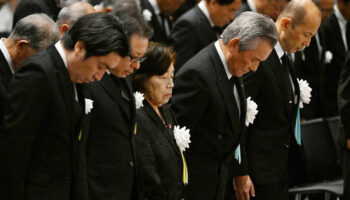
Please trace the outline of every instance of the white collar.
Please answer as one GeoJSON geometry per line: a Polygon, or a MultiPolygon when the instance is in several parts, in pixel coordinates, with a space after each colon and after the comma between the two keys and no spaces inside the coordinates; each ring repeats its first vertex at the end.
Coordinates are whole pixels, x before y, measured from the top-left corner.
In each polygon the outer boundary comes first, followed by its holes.
{"type": "Polygon", "coordinates": [[[342,26],[346,27],[347,21],[341,13],[338,8],[338,6],[336,3],[334,6],[334,13],[337,18],[339,22],[342,26]]]}
{"type": "Polygon", "coordinates": [[[0,49],[2,52],[7,62],[12,73],[12,74],[14,73],[14,69],[11,56],[10,55],[5,45],[3,40],[5,39],[3,38],[1,38],[0,41],[0,49]]]}
{"type": "Polygon", "coordinates": [[[279,59],[281,60],[282,56],[286,53],[285,52],[282,47],[279,41],[278,40],[274,48],[277,54],[279,59]]]}
{"type": "Polygon", "coordinates": [[[255,5],[253,1],[254,0],[247,0],[247,3],[249,7],[251,10],[251,11],[256,12],[257,12],[257,10],[255,5]]]}
{"type": "Polygon", "coordinates": [[[203,13],[207,18],[211,26],[214,27],[214,23],[212,21],[208,10],[205,3],[205,0],[202,0],[198,5],[198,6],[203,13]]]}
{"type": "Polygon", "coordinates": [[[157,0],[148,0],[148,1],[151,5],[154,10],[154,11],[156,15],[160,15],[161,13],[157,2],[155,1],[157,0]]]}
{"type": "Polygon", "coordinates": [[[218,53],[223,65],[228,78],[229,79],[231,79],[232,75],[230,72],[229,72],[227,63],[224,55],[219,43],[219,41],[218,39],[215,43],[215,47],[218,53]]]}
{"type": "Polygon", "coordinates": [[[67,69],[67,61],[63,48],[61,42],[60,44],[60,40],[57,42],[56,42],[55,46],[63,61],[67,69]]]}

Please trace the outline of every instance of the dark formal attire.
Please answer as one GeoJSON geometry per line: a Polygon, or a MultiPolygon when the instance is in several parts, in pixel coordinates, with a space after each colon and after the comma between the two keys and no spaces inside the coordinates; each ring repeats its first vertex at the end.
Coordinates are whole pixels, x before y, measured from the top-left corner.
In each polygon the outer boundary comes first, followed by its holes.
{"type": "Polygon", "coordinates": [[[184,63],[208,45],[218,39],[219,35],[214,28],[210,23],[208,19],[199,7],[196,6],[190,10],[178,19],[174,25],[170,37],[171,45],[174,47],[176,54],[175,70],[178,71],[182,67],[184,63]]]}
{"type": "Polygon", "coordinates": [[[246,2],[244,3],[242,3],[240,9],[236,12],[236,16],[237,16],[244,12],[248,11],[252,11],[252,9],[250,8],[248,3],[246,2]]]}
{"type": "MultiPolygon", "coordinates": [[[[220,200],[224,199],[225,191],[229,175],[233,171],[232,161],[236,165],[238,165],[234,157],[234,151],[240,143],[245,127],[244,125],[246,113],[246,100],[242,83],[240,78],[233,77],[234,83],[229,80],[225,70],[224,65],[213,42],[201,51],[184,65],[176,75],[173,93],[172,108],[180,125],[185,126],[190,129],[191,137],[190,149],[185,151],[189,172],[189,181],[187,194],[187,199],[215,200],[220,200]],[[238,88],[234,95],[234,87],[238,88]]],[[[242,175],[247,174],[245,173],[242,160],[242,171],[236,171],[236,175],[242,175]]]]}
{"type": "Polygon", "coordinates": [[[19,20],[31,14],[38,13],[43,13],[47,15],[55,21],[56,21],[60,9],[57,5],[56,0],[21,0],[17,6],[14,13],[13,24],[13,28],[19,20]]]}
{"type": "Polygon", "coordinates": [[[134,199],[137,194],[136,189],[136,181],[134,154],[134,147],[133,140],[136,129],[135,120],[135,100],[131,88],[131,84],[129,80],[115,77],[106,73],[103,77],[101,81],[90,84],[91,88],[91,95],[94,107],[91,114],[90,123],[90,127],[87,138],[86,153],[89,196],[90,200],[112,200],[121,199],[125,200],[134,199]]]}
{"type": "Polygon", "coordinates": [[[303,172],[303,164],[299,145],[297,145],[294,135],[294,129],[296,122],[296,118],[300,95],[298,83],[291,66],[290,60],[285,55],[283,64],[281,64],[280,58],[276,52],[275,48],[265,62],[261,62],[256,72],[250,72],[244,78],[244,83],[247,94],[258,106],[258,113],[253,124],[247,128],[246,135],[246,150],[249,174],[253,182],[256,193],[256,199],[280,199],[278,200],[288,199],[288,189],[290,181],[294,182],[294,178],[301,178],[298,169],[303,172]]]}
{"type": "Polygon", "coordinates": [[[185,0],[185,1],[180,7],[172,16],[173,19],[172,19],[174,22],[185,13],[192,8],[197,5],[197,0],[185,0]]]}
{"type": "Polygon", "coordinates": [[[4,134],[1,138],[0,161],[0,199],[5,200],[15,200],[19,199],[36,200],[55,200],[70,199],[72,192],[72,158],[72,149],[74,138],[76,138],[76,130],[81,117],[81,108],[79,104],[75,99],[74,85],[72,83],[67,69],[62,58],[58,52],[55,46],[51,46],[26,60],[17,71],[10,82],[8,88],[8,97],[12,111],[6,114],[5,123],[5,130],[4,134]]]}
{"type": "Polygon", "coordinates": [[[172,20],[168,17],[170,16],[166,16],[159,11],[158,9],[157,13],[150,3],[149,0],[140,0],[141,11],[143,14],[145,10],[149,11],[152,15],[150,21],[148,21],[149,25],[153,28],[153,35],[150,39],[150,41],[158,42],[161,43],[165,44],[169,44],[169,37],[170,31],[172,27],[172,20]],[[167,33],[166,26],[168,26],[168,29],[169,33],[167,33]]]}
{"type": "Polygon", "coordinates": [[[344,178],[344,200],[350,200],[350,151],[347,147],[347,142],[350,138],[350,121],[349,123],[350,115],[350,59],[350,55],[348,52],[346,63],[343,68],[340,77],[339,85],[338,90],[338,97],[339,109],[341,118],[340,129],[340,142],[343,149],[343,158],[344,178]]]}
{"type": "Polygon", "coordinates": [[[315,35],[312,39],[309,46],[302,51],[295,53],[295,59],[293,65],[295,72],[297,78],[302,79],[307,81],[312,89],[311,94],[311,102],[308,104],[304,104],[304,107],[300,111],[301,118],[306,119],[312,119],[316,118],[323,117],[323,111],[321,93],[321,91],[323,95],[322,85],[323,78],[321,73],[324,68],[325,51],[324,46],[324,41],[319,32],[318,36],[319,40],[319,44],[315,35]]]}
{"type": "Polygon", "coordinates": [[[6,59],[2,51],[0,50],[0,94],[0,133],[3,127],[5,110],[7,110],[9,106],[7,96],[7,90],[8,84],[13,74],[10,68],[9,64],[6,59]]]}
{"type": "Polygon", "coordinates": [[[163,106],[158,108],[164,119],[164,123],[159,116],[149,103],[145,99],[144,106],[137,111],[137,134],[136,136],[137,156],[140,177],[143,190],[143,199],[162,200],[180,200],[183,196],[184,183],[183,182],[183,162],[180,150],[176,143],[173,131],[174,126],[177,125],[175,117],[171,110],[165,106],[163,106]]]}
{"type": "Polygon", "coordinates": [[[332,53],[333,57],[330,63],[325,64],[325,67],[323,73],[324,80],[323,82],[324,94],[322,94],[324,103],[324,116],[329,117],[338,115],[337,94],[337,88],[340,74],[341,70],[344,65],[346,55],[346,51],[338,20],[334,12],[323,24],[320,29],[324,34],[325,40],[325,47],[326,51],[330,51],[332,53]]]}

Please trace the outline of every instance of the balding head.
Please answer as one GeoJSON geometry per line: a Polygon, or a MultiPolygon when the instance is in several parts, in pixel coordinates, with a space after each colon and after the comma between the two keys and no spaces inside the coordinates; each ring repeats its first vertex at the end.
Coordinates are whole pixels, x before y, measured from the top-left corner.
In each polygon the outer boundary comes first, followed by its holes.
{"type": "Polygon", "coordinates": [[[58,17],[56,23],[59,29],[60,33],[60,38],[62,38],[64,34],[68,29],[75,21],[82,16],[87,14],[94,13],[95,11],[94,7],[90,4],[86,2],[77,2],[67,7],[65,7],[59,12],[58,17]]]}
{"type": "Polygon", "coordinates": [[[292,0],[287,4],[286,8],[282,11],[277,20],[276,25],[279,35],[279,40],[284,50],[290,53],[301,50],[305,47],[309,46],[310,40],[317,32],[321,22],[321,15],[320,11],[316,5],[310,0],[292,0]]]}

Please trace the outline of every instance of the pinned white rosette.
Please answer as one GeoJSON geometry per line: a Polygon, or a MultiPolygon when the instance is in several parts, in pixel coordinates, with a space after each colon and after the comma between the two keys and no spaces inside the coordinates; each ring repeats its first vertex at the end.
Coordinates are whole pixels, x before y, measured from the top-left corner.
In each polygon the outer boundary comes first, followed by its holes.
{"type": "Polygon", "coordinates": [[[190,130],[185,127],[180,128],[180,126],[174,126],[174,136],[177,144],[181,151],[184,152],[186,148],[189,148],[190,138],[190,133],[189,135],[190,130]]]}
{"type": "Polygon", "coordinates": [[[137,109],[138,109],[142,107],[143,107],[143,105],[144,95],[141,93],[137,91],[134,93],[136,108],[137,109]]]}
{"type": "Polygon", "coordinates": [[[142,13],[146,21],[151,21],[152,15],[151,11],[150,11],[147,9],[145,9],[145,11],[144,9],[142,13]]]}
{"type": "Polygon", "coordinates": [[[247,100],[247,106],[246,119],[245,124],[248,128],[249,124],[253,124],[254,121],[257,113],[258,113],[257,107],[258,107],[256,103],[252,100],[251,101],[251,97],[248,97],[247,100]]]}
{"type": "Polygon", "coordinates": [[[93,100],[89,99],[85,99],[85,114],[86,114],[90,113],[93,107],[93,100]]]}
{"type": "Polygon", "coordinates": [[[313,88],[309,87],[309,83],[305,80],[301,79],[297,79],[298,81],[299,86],[300,90],[300,97],[299,108],[303,108],[303,104],[306,103],[304,104],[309,104],[311,100],[311,93],[312,89],[313,88]]]}

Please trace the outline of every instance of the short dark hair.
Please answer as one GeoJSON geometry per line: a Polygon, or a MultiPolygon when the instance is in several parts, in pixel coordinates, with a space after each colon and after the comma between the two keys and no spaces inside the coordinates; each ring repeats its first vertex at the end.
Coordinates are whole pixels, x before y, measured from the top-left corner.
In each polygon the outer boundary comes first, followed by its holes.
{"type": "Polygon", "coordinates": [[[131,76],[132,81],[134,90],[137,91],[145,91],[145,84],[152,76],[157,75],[159,76],[165,74],[169,68],[172,62],[173,64],[175,60],[175,55],[174,50],[170,47],[165,46],[164,44],[158,43],[150,42],[145,54],[146,60],[140,64],[140,69],[134,72],[131,76]]]}
{"type": "Polygon", "coordinates": [[[131,35],[136,34],[143,37],[150,39],[151,38],[153,34],[153,30],[141,14],[136,2],[133,0],[118,0],[120,1],[116,1],[113,5],[112,13],[116,15],[122,22],[124,25],[125,31],[128,37],[131,37],[131,35]]]}
{"type": "MultiPolygon", "coordinates": [[[[216,0],[217,3],[221,5],[225,5],[233,3],[235,0],[216,0]]],[[[210,1],[214,1],[212,0],[205,0],[209,3],[210,1]]]]}
{"type": "Polygon", "coordinates": [[[123,57],[128,55],[129,51],[129,45],[126,34],[125,34],[122,22],[115,16],[111,14],[103,13],[94,13],[85,15],[77,20],[69,29],[62,39],[64,47],[69,50],[73,50],[75,45],[77,41],[82,41],[85,45],[86,53],[85,58],[92,56],[101,56],[106,55],[113,52],[117,53],[123,57]]]}

